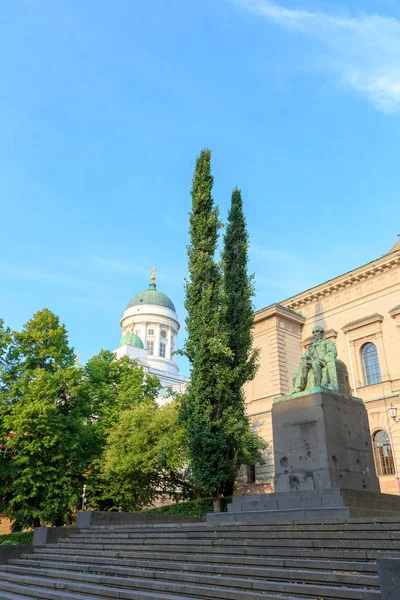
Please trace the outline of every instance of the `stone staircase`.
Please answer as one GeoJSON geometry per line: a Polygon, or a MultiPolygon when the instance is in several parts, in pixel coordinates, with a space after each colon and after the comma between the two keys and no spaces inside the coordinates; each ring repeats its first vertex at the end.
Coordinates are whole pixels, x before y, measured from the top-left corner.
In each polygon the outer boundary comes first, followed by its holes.
{"type": "Polygon", "coordinates": [[[257,600],[370,600],[381,599],[376,564],[376,557],[400,557],[400,517],[385,517],[378,521],[370,518],[325,522],[282,522],[269,525],[211,525],[207,523],[97,526],[78,530],[57,543],[35,548],[33,552],[0,566],[0,598],[10,600],[43,599],[62,600],[101,600],[108,599],[143,600],[257,600]]]}

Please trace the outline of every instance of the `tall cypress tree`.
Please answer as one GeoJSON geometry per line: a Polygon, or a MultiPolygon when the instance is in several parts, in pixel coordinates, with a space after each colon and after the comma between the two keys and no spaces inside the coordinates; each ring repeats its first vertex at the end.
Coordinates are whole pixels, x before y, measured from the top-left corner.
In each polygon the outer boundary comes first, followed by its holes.
{"type": "Polygon", "coordinates": [[[251,433],[245,410],[241,386],[255,371],[255,353],[251,350],[251,280],[246,276],[247,258],[247,236],[243,217],[242,232],[232,212],[232,223],[227,234],[225,268],[230,274],[224,287],[221,270],[215,260],[219,226],[218,210],[214,204],[211,191],[213,182],[210,165],[211,152],[204,149],[197,160],[192,188],[192,211],[190,217],[190,244],[188,248],[190,278],[186,285],[185,305],[187,312],[186,324],[188,335],[184,351],[191,363],[191,385],[182,406],[182,414],[187,423],[189,454],[194,480],[200,484],[203,493],[213,497],[215,511],[220,510],[220,498],[232,490],[241,464],[261,459],[259,451],[263,446],[256,435],[251,433]],[[236,273],[235,259],[230,257],[236,253],[239,257],[248,287],[247,293],[244,288],[239,269],[236,273]],[[246,314],[247,318],[237,344],[233,341],[239,328],[238,321],[246,314]],[[242,309],[236,297],[247,298],[248,306],[244,301],[242,309]],[[243,352],[239,346],[242,342],[247,344],[243,352]],[[236,313],[231,323],[231,310],[236,313]],[[245,330],[249,339],[245,342],[245,330]],[[250,311],[248,316],[245,307],[250,311]]]}
{"type": "Polygon", "coordinates": [[[248,275],[248,235],[240,190],[236,187],[232,194],[222,256],[225,318],[229,343],[232,354],[231,358],[235,376],[233,384],[235,388],[235,394],[243,398],[242,387],[246,382],[254,378],[257,368],[258,351],[252,347],[253,304],[251,299],[254,295],[253,278],[248,275]]]}
{"type": "Polygon", "coordinates": [[[213,177],[211,173],[211,151],[205,148],[197,159],[191,190],[192,202],[192,210],[189,223],[190,244],[187,249],[188,254],[189,279],[185,286],[185,307],[187,311],[186,324],[188,335],[185,347],[185,353],[193,365],[204,343],[204,333],[208,333],[213,339],[218,332],[221,301],[221,275],[214,258],[218,237],[218,231],[221,226],[218,209],[214,204],[212,195],[213,177]]]}
{"type": "Polygon", "coordinates": [[[186,292],[185,305],[187,312],[186,324],[188,337],[185,343],[184,354],[188,357],[191,364],[191,382],[187,396],[182,406],[183,416],[187,424],[190,462],[194,478],[200,485],[204,494],[212,496],[217,510],[226,482],[230,477],[229,453],[224,433],[222,396],[226,385],[228,359],[230,355],[226,333],[221,321],[222,295],[221,272],[214,258],[220,225],[218,211],[212,197],[213,179],[210,166],[211,152],[205,148],[197,159],[191,192],[192,200],[192,210],[190,216],[190,243],[188,247],[189,279],[186,284],[186,292]]]}
{"type": "Polygon", "coordinates": [[[232,423],[236,425],[229,437],[229,456],[233,463],[232,478],[227,484],[226,493],[232,493],[235,480],[241,464],[252,464],[262,460],[261,451],[265,446],[257,436],[251,432],[249,420],[245,413],[245,402],[242,385],[254,378],[257,369],[258,349],[253,349],[251,332],[253,321],[253,308],[252,299],[254,292],[252,277],[248,275],[248,236],[241,195],[241,191],[236,187],[232,194],[222,256],[223,286],[223,309],[222,313],[230,351],[230,372],[231,376],[226,394],[228,398],[230,416],[232,423]]]}

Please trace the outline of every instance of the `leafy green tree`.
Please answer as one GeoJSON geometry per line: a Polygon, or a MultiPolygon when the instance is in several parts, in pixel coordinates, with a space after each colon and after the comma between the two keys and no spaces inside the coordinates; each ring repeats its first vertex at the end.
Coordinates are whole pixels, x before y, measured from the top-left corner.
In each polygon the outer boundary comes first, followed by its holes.
{"type": "Polygon", "coordinates": [[[50,372],[54,372],[59,369],[64,367],[73,366],[74,362],[74,351],[69,345],[67,333],[65,326],[60,323],[59,319],[54,313],[47,309],[44,309],[34,314],[32,318],[26,323],[21,332],[15,332],[15,339],[22,370],[26,372],[30,371],[33,372],[37,369],[44,369],[50,372]]]}
{"type": "Polygon", "coordinates": [[[11,330],[4,325],[4,320],[0,318],[0,369],[2,369],[0,372],[1,374],[5,365],[6,359],[5,357],[7,350],[11,343],[12,339],[11,334],[11,330]]]}
{"type": "Polygon", "coordinates": [[[145,401],[121,413],[117,424],[110,430],[104,457],[103,471],[107,493],[114,502],[113,508],[122,507],[123,510],[138,510],[148,505],[156,499],[165,494],[172,496],[176,494],[180,497],[190,496],[192,490],[187,471],[187,457],[185,451],[185,427],[177,425],[178,410],[175,402],[166,404],[160,407],[153,402],[145,401]]]}
{"type": "Polygon", "coordinates": [[[13,361],[11,359],[11,351],[13,339],[11,330],[5,326],[4,321],[0,318],[0,510],[3,514],[5,509],[10,498],[10,486],[12,482],[13,476],[10,451],[7,444],[8,436],[8,432],[5,425],[5,418],[9,412],[8,393],[10,382],[10,373],[12,370],[13,361]]]}
{"type": "Polygon", "coordinates": [[[110,485],[106,488],[103,474],[101,468],[103,455],[108,435],[116,425],[122,412],[143,403],[147,405],[154,405],[160,389],[160,383],[157,377],[147,375],[141,367],[127,357],[116,359],[112,352],[102,351],[87,362],[79,392],[81,405],[87,415],[86,426],[86,433],[89,443],[90,465],[86,475],[88,507],[100,510],[108,510],[115,505],[114,499],[110,494],[110,485]]]}
{"type": "Polygon", "coordinates": [[[36,369],[20,379],[17,384],[21,395],[20,399],[12,405],[10,411],[5,420],[5,425],[10,434],[6,445],[10,448],[13,477],[10,489],[10,497],[5,513],[12,518],[18,526],[27,527],[46,524],[55,525],[62,525],[70,520],[72,509],[78,506],[83,482],[83,476],[87,466],[87,456],[82,414],[77,400],[80,374],[73,366],[52,372],[45,369],[36,369]]]}
{"type": "Polygon", "coordinates": [[[2,464],[0,475],[5,512],[14,520],[16,526],[30,526],[42,523],[63,524],[68,518],[80,495],[84,472],[87,467],[87,446],[84,427],[85,416],[78,401],[78,391],[82,373],[73,366],[74,361],[73,352],[69,345],[66,329],[52,312],[46,309],[36,313],[20,332],[14,332],[8,349],[3,389],[1,395],[1,417],[3,444],[9,451],[7,462],[2,464]]]}
{"type": "Polygon", "coordinates": [[[5,326],[4,321],[0,318],[0,403],[9,401],[8,394],[10,387],[16,378],[19,370],[20,362],[15,341],[15,335],[10,328],[5,326]]]}
{"type": "MultiPolygon", "coordinates": [[[[252,277],[248,275],[248,235],[240,190],[237,188],[232,192],[231,203],[225,235],[222,256],[224,299],[223,314],[230,352],[230,367],[232,375],[228,392],[230,396],[230,417],[235,424],[237,431],[231,430],[229,452],[231,460],[235,462],[235,469],[240,468],[240,463],[253,464],[260,459],[260,452],[264,446],[257,436],[251,433],[248,419],[245,413],[245,401],[243,391],[243,385],[254,378],[257,368],[258,350],[253,348],[251,331],[253,323],[253,309],[252,299],[254,292],[252,277]]],[[[230,480],[226,490],[227,495],[233,493],[234,480],[230,480]]]]}

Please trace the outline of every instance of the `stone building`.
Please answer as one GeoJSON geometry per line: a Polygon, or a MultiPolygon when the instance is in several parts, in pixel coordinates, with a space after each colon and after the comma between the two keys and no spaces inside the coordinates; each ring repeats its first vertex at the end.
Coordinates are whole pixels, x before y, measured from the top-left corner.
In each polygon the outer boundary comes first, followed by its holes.
{"type": "Polygon", "coordinates": [[[274,468],[273,461],[273,441],[271,422],[271,408],[273,399],[288,392],[292,387],[292,376],[299,363],[302,354],[311,341],[311,330],[316,325],[321,325],[326,331],[325,338],[335,341],[338,351],[338,358],[345,362],[348,368],[353,395],[364,400],[368,413],[376,466],[382,492],[400,494],[400,426],[390,415],[388,410],[391,405],[400,410],[400,240],[388,253],[369,263],[280,302],[256,311],[253,332],[255,345],[261,349],[260,367],[255,379],[246,385],[245,391],[248,413],[254,426],[263,438],[269,442],[265,464],[244,470],[240,479],[242,493],[253,493],[257,491],[273,491],[274,468]]]}
{"type": "Polygon", "coordinates": [[[183,392],[190,378],[180,374],[175,355],[176,341],[180,326],[175,307],[171,299],[157,288],[153,269],[150,285],[147,289],[135,295],[129,302],[121,320],[122,337],[117,348],[114,352],[118,358],[127,356],[138,363],[146,372],[159,378],[162,387],[160,398],[160,402],[168,398],[170,388],[174,392],[183,392]]]}

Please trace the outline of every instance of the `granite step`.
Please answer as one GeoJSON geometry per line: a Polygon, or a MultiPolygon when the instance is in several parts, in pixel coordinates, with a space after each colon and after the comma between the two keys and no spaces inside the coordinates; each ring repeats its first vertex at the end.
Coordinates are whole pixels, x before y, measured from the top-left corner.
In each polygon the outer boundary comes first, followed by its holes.
{"type": "MultiPolygon", "coordinates": [[[[290,530],[303,531],[313,530],[324,532],[327,528],[346,531],[347,530],[360,530],[362,531],[379,529],[384,530],[400,530],[400,519],[388,518],[374,519],[371,518],[367,519],[329,520],[323,522],[319,521],[314,523],[306,521],[284,521],[261,525],[249,524],[238,524],[233,531],[231,525],[226,525],[220,524],[216,525],[204,524],[172,526],[170,525],[153,525],[149,526],[127,525],[118,525],[87,528],[80,528],[79,533],[83,535],[88,534],[99,534],[112,532],[121,533],[137,532],[138,534],[165,533],[179,533],[208,532],[212,531],[223,532],[250,531],[286,531],[290,530]]],[[[220,513],[222,517],[228,513],[220,513]]],[[[72,529],[71,533],[74,534],[72,529]]]]}
{"type": "Polygon", "coordinates": [[[44,569],[91,572],[118,576],[137,577],[147,577],[151,578],[174,575],[175,581],[190,581],[193,575],[201,577],[207,582],[215,581],[215,575],[218,575],[218,582],[224,581],[225,577],[229,576],[233,588],[237,579],[239,588],[244,580],[257,579],[279,581],[293,580],[304,583],[316,582],[326,585],[341,585],[351,587],[360,587],[376,589],[378,585],[377,575],[326,571],[321,568],[316,570],[310,569],[305,570],[280,568],[223,566],[187,564],[183,562],[166,565],[143,561],[142,565],[138,566],[126,565],[121,560],[119,564],[110,565],[97,560],[82,562],[54,561],[50,560],[40,561],[15,559],[4,566],[0,566],[0,571],[5,570],[9,572],[20,572],[19,568],[44,569]]]}
{"type": "MultiPolygon", "coordinates": [[[[123,598],[129,600],[202,600],[193,596],[185,596],[172,594],[150,593],[143,591],[139,591],[135,592],[131,595],[127,596],[125,591],[119,594],[118,590],[113,590],[114,596],[105,596],[101,588],[97,589],[100,595],[96,595],[96,592],[88,594],[84,591],[75,593],[70,590],[64,591],[47,587],[37,586],[35,582],[28,586],[20,585],[14,582],[10,583],[0,580],[0,598],[4,598],[4,600],[36,600],[40,599],[55,600],[104,600],[104,598],[123,598]]],[[[284,597],[280,600],[297,600],[299,599],[284,597]]],[[[104,591],[108,594],[108,589],[104,591]]],[[[275,595],[274,600],[278,600],[275,595]]]]}
{"type": "MultiPolygon", "coordinates": [[[[11,592],[7,593],[7,591],[3,590],[0,589],[0,600],[35,600],[34,596],[28,596],[26,595],[22,596],[18,594],[15,594],[11,592]]],[[[14,587],[13,585],[13,589],[15,589],[14,587]]]]}
{"type": "Polygon", "coordinates": [[[371,589],[331,586],[293,582],[265,581],[244,579],[233,582],[232,578],[199,576],[193,576],[185,582],[176,582],[176,574],[171,574],[168,578],[165,573],[160,574],[160,579],[153,580],[136,577],[132,578],[99,575],[80,572],[60,571],[53,573],[48,569],[34,569],[18,567],[14,567],[12,572],[1,569],[1,581],[11,582],[28,585],[39,585],[46,588],[64,589],[74,592],[85,592],[88,596],[92,593],[110,598],[121,597],[121,591],[126,592],[123,597],[130,598],[134,590],[167,593],[179,593],[189,596],[225,600],[256,600],[256,598],[268,598],[272,594],[285,594],[291,596],[306,596],[310,598],[329,600],[374,600],[380,598],[380,591],[371,589]]]}
{"type": "Polygon", "coordinates": [[[287,510],[296,509],[301,506],[301,508],[346,508],[346,507],[375,509],[383,511],[390,511],[394,513],[400,509],[400,498],[397,496],[384,495],[374,496],[373,499],[365,497],[365,493],[357,495],[352,494],[339,496],[334,500],[331,495],[317,495],[299,500],[298,496],[293,498],[293,492],[286,496],[283,494],[271,495],[264,499],[257,499],[245,498],[240,502],[228,505],[228,513],[259,510],[287,510]]]}
{"type": "MultiPolygon", "coordinates": [[[[361,538],[357,539],[348,539],[344,538],[334,539],[327,537],[321,538],[317,536],[316,538],[294,538],[290,537],[278,538],[238,538],[233,541],[236,548],[244,547],[248,548],[258,547],[281,548],[322,548],[326,549],[330,548],[357,549],[374,549],[400,551],[400,540],[376,539],[361,538]]],[[[120,540],[109,539],[80,541],[76,539],[72,540],[63,539],[57,546],[61,548],[90,548],[99,550],[114,549],[134,549],[149,546],[156,547],[162,545],[166,547],[171,546],[177,548],[181,546],[186,547],[190,545],[193,549],[202,548],[232,546],[232,540],[228,538],[219,538],[187,540],[173,537],[165,539],[155,538],[143,539],[132,538],[120,540]]]]}
{"type": "MultiPolygon", "coordinates": [[[[134,558],[103,556],[94,555],[90,553],[85,555],[51,553],[45,550],[38,550],[37,552],[25,555],[26,560],[34,562],[57,561],[80,563],[90,562],[96,564],[119,565],[137,567],[152,565],[173,569],[176,565],[180,565],[182,570],[201,570],[208,571],[212,568],[229,567],[246,569],[248,567],[278,567],[288,569],[308,569],[329,571],[329,570],[354,572],[355,571],[367,574],[376,574],[377,570],[376,562],[371,561],[367,562],[336,560],[324,560],[301,558],[296,559],[268,557],[256,557],[224,555],[190,556],[190,563],[186,554],[174,554],[170,556],[160,553],[154,553],[144,556],[140,553],[134,558]]],[[[20,559],[9,560],[9,564],[19,564],[20,559]]]]}
{"type": "MultiPolygon", "coordinates": [[[[339,529],[346,529],[350,527],[366,529],[379,527],[384,528],[388,526],[394,529],[400,529],[400,516],[395,517],[394,516],[377,518],[375,517],[363,517],[343,519],[327,519],[303,520],[281,519],[269,524],[264,524],[258,525],[250,523],[236,525],[235,529],[239,530],[243,529],[255,531],[260,529],[265,530],[282,530],[295,527],[297,530],[301,528],[323,530],[327,527],[335,527],[339,529]]],[[[217,524],[202,522],[202,523],[136,524],[125,524],[107,525],[88,527],[83,527],[78,530],[82,533],[92,533],[112,531],[119,532],[133,531],[152,532],[191,531],[224,530],[231,531],[231,524],[217,524]]],[[[228,516],[228,513],[212,513],[221,517],[228,516]]]]}
{"type": "Polygon", "coordinates": [[[105,526],[73,530],[56,544],[35,547],[33,551],[0,567],[0,597],[15,594],[9,600],[36,598],[83,600],[113,599],[138,600],[258,600],[377,600],[381,600],[376,562],[377,557],[400,557],[400,518],[385,521],[370,519],[307,523],[280,522],[269,525],[243,525],[215,526],[200,523],[105,526]]]}
{"type": "MultiPolygon", "coordinates": [[[[226,554],[230,555],[249,556],[304,558],[316,558],[356,560],[364,561],[375,560],[380,556],[391,558],[399,558],[399,552],[375,550],[349,550],[339,549],[324,550],[319,548],[311,549],[300,548],[240,547],[212,547],[202,548],[190,545],[182,547],[169,546],[164,548],[157,545],[144,548],[140,547],[127,549],[124,545],[121,549],[96,550],[90,547],[62,547],[56,544],[49,544],[45,547],[55,553],[75,555],[79,553],[97,556],[132,557],[153,556],[155,552],[161,552],[165,555],[170,554],[184,553],[192,559],[193,556],[226,554]]],[[[40,552],[40,548],[36,548],[35,552],[40,552]]]]}
{"type": "Polygon", "coordinates": [[[166,533],[162,534],[148,533],[117,533],[113,532],[103,533],[83,534],[74,534],[63,540],[66,543],[71,543],[75,541],[92,543],[105,541],[146,540],[152,539],[157,540],[192,540],[225,539],[233,540],[242,539],[306,539],[342,539],[365,540],[385,540],[400,541],[400,530],[366,531],[338,531],[326,529],[323,531],[257,531],[251,532],[245,531],[229,532],[209,531],[205,532],[181,533],[177,532],[172,535],[166,533]]]}
{"type": "Polygon", "coordinates": [[[354,520],[351,518],[362,518],[371,517],[381,520],[388,518],[393,514],[393,511],[353,507],[339,508],[320,507],[320,508],[281,509],[273,510],[258,510],[224,513],[218,513],[208,514],[207,518],[210,525],[241,525],[245,524],[260,525],[274,524],[283,518],[288,522],[327,522],[331,520],[354,520]]]}

